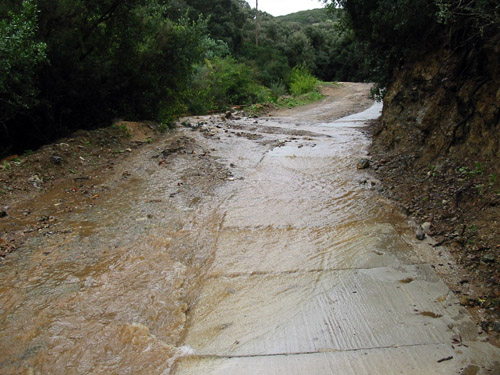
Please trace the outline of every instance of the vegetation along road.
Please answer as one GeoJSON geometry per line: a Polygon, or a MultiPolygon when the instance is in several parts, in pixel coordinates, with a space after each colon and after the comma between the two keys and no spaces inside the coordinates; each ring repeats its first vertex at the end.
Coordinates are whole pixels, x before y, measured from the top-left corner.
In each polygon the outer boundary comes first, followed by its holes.
{"type": "MultiPolygon", "coordinates": [[[[9,222],[2,221],[3,230],[22,232],[23,244],[2,263],[0,365],[2,374],[279,374],[322,374],[339,372],[345,374],[413,374],[496,373],[500,350],[491,345],[433,268],[435,250],[427,243],[418,241],[402,214],[375,190],[379,183],[356,164],[366,156],[369,139],[362,130],[368,120],[379,117],[381,106],[368,98],[369,84],[344,84],[326,89],[324,101],[292,110],[283,110],[261,118],[248,118],[233,114],[182,119],[184,127],[130,151],[110,168],[89,169],[86,176],[66,176],[34,198],[21,200],[9,209],[9,222]]],[[[128,124],[140,138],[140,124],[128,124]]],[[[66,140],[68,145],[78,150],[78,140],[66,140]]]]}

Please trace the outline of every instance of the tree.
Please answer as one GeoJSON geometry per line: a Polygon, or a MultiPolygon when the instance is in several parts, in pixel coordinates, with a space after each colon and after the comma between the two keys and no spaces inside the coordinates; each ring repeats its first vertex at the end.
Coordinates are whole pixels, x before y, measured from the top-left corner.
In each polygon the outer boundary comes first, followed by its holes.
{"type": "Polygon", "coordinates": [[[344,29],[352,33],[356,42],[366,46],[365,50],[368,54],[363,60],[370,62],[373,73],[370,77],[376,82],[378,94],[382,94],[392,78],[393,71],[399,67],[405,62],[415,59],[423,50],[427,50],[439,42],[435,36],[440,34],[436,15],[437,9],[435,0],[375,0],[371,1],[357,0],[332,0],[329,5],[330,11],[341,15],[344,29]]]}
{"type": "Polygon", "coordinates": [[[38,8],[34,0],[24,0],[18,14],[8,10],[8,17],[0,21],[0,122],[4,123],[23,111],[28,110],[37,104],[38,85],[36,80],[39,67],[47,63],[46,44],[37,40],[36,36],[38,28],[38,8]]]}
{"type": "Polygon", "coordinates": [[[155,0],[38,0],[39,14],[39,24],[37,28],[33,0],[24,2],[21,10],[16,11],[17,0],[5,0],[2,6],[11,11],[8,18],[2,17],[1,26],[2,36],[12,35],[13,38],[2,37],[2,103],[8,103],[11,109],[0,131],[0,147],[8,145],[31,147],[79,128],[90,128],[108,124],[114,117],[126,117],[132,119],[168,120],[183,110],[182,97],[194,63],[201,59],[206,29],[205,21],[190,21],[186,19],[170,20],[168,14],[174,4],[169,1],[155,0]],[[50,63],[42,66],[46,54],[50,63]],[[12,100],[12,91],[15,95],[16,101],[12,100]]]}

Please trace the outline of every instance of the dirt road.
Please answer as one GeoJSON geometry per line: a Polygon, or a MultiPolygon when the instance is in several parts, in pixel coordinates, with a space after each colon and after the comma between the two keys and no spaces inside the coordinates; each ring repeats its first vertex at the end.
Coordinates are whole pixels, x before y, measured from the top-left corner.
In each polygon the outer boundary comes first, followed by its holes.
{"type": "Polygon", "coordinates": [[[357,160],[365,156],[369,140],[358,128],[379,114],[380,106],[367,99],[368,85],[346,84],[332,89],[324,102],[258,119],[209,117],[185,120],[191,125],[140,149],[90,186],[92,195],[68,199],[68,185],[61,184],[31,200],[19,202],[10,208],[8,220],[0,222],[4,231],[29,226],[26,210],[56,224],[27,233],[25,244],[0,264],[0,373],[5,374],[318,374],[498,374],[500,350],[490,345],[430,264],[434,248],[416,240],[404,217],[376,192],[377,184],[366,171],[356,169],[357,160]],[[365,109],[361,114],[340,118],[365,109]]]}

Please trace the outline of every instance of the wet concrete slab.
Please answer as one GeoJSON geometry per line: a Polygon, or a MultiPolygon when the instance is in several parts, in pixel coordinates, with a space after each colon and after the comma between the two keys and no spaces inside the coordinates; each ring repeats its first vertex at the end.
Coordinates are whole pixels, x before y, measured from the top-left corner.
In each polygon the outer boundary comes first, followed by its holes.
{"type": "Polygon", "coordinates": [[[209,275],[216,276],[238,274],[265,273],[275,273],[295,271],[326,270],[356,268],[372,268],[400,264],[414,264],[420,261],[410,248],[397,234],[391,224],[362,221],[351,225],[308,228],[276,228],[272,227],[241,229],[236,228],[223,230],[219,236],[215,258],[209,275]]]}
{"type": "Polygon", "coordinates": [[[356,129],[380,114],[381,104],[376,104],[366,111],[331,123],[277,121],[270,123],[273,132],[299,130],[303,132],[265,153],[258,163],[244,171],[244,178],[234,184],[231,193],[220,207],[225,215],[218,234],[215,255],[199,297],[190,313],[183,345],[189,348],[189,354],[179,359],[173,374],[357,374],[485,374],[495,370],[495,358],[500,358],[500,350],[483,341],[472,319],[430,264],[426,264],[419,255],[421,244],[415,244],[403,230],[405,218],[373,191],[376,184],[365,171],[356,170],[356,160],[364,154],[368,139],[356,129]]]}
{"type": "Polygon", "coordinates": [[[249,374],[270,375],[286,375],[297,374],[320,375],[330,374],[335,375],[371,375],[375,374],[394,375],[424,375],[479,374],[480,368],[477,364],[486,362],[491,374],[499,373],[500,364],[492,359],[497,353],[491,346],[483,343],[468,343],[467,345],[455,346],[444,344],[420,345],[415,346],[373,349],[353,351],[314,353],[306,354],[253,357],[226,357],[186,358],[179,362],[177,375],[245,375],[249,374]]]}
{"type": "Polygon", "coordinates": [[[333,350],[355,350],[371,348],[447,343],[452,344],[455,337],[459,337],[463,340],[474,340],[477,335],[477,329],[466,312],[450,294],[449,290],[429,265],[418,265],[335,271],[286,273],[274,275],[262,275],[212,278],[206,283],[192,317],[185,343],[199,355],[243,356],[275,355],[319,352],[333,350]]]}

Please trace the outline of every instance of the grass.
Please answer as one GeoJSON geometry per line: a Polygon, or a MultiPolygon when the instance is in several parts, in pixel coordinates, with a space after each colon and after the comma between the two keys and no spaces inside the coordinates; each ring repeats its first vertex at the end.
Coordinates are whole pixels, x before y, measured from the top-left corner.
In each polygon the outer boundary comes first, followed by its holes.
{"type": "Polygon", "coordinates": [[[325,97],[317,91],[313,91],[297,96],[284,96],[277,99],[276,104],[277,108],[292,108],[309,104],[319,101],[325,97]]]}
{"type": "Polygon", "coordinates": [[[459,172],[460,172],[466,176],[466,178],[470,178],[477,175],[481,175],[484,173],[484,169],[481,163],[479,162],[477,162],[472,170],[466,167],[463,167],[459,168],[459,172]]]}
{"type": "Polygon", "coordinates": [[[270,106],[275,109],[289,108],[290,109],[296,107],[305,105],[317,102],[324,98],[322,94],[317,91],[313,91],[297,96],[290,96],[288,95],[277,98],[274,102],[270,103],[260,103],[251,105],[244,108],[245,112],[249,115],[257,115],[261,114],[267,110],[270,106]]]}
{"type": "Polygon", "coordinates": [[[131,134],[129,130],[125,124],[113,124],[113,128],[117,129],[121,131],[125,137],[130,138],[131,138],[131,134]]]}

